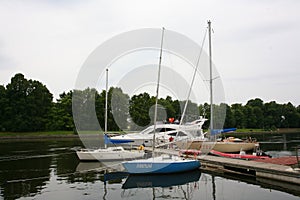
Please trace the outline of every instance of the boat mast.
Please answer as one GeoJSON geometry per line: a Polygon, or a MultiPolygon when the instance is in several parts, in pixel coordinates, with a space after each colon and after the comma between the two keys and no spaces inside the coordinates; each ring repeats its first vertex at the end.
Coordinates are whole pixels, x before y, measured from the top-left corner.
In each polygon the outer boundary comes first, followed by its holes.
{"type": "Polygon", "coordinates": [[[152,146],[153,150],[152,153],[153,151],[152,155],[154,155],[155,145],[155,134],[156,128],[157,114],[157,110],[158,98],[159,90],[160,76],[161,66],[162,56],[162,52],[163,42],[164,32],[165,28],[163,26],[162,31],[161,43],[160,50],[159,62],[158,71],[157,87],[156,90],[156,100],[155,104],[154,119],[154,130],[152,146]]]}
{"type": "MultiPolygon", "coordinates": [[[[106,89],[105,104],[105,129],[104,134],[107,134],[107,121],[108,113],[107,115],[108,105],[108,68],[106,68],[106,89]]],[[[107,145],[105,141],[105,148],[107,148],[107,145]]]]}
{"type": "Polygon", "coordinates": [[[209,37],[209,60],[210,76],[209,82],[210,84],[210,132],[210,136],[212,135],[213,127],[213,86],[212,69],[212,55],[211,38],[211,22],[209,19],[208,23],[209,37]]]}

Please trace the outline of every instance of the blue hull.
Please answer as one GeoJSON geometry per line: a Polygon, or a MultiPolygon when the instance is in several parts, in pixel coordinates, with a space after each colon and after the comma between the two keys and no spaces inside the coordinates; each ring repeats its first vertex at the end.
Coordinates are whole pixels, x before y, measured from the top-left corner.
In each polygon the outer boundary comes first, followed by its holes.
{"type": "Polygon", "coordinates": [[[122,163],[127,172],[131,174],[159,174],[176,173],[194,170],[194,169],[198,169],[200,166],[200,162],[196,160],[188,160],[190,161],[176,162],[134,162],[130,161],[122,163]]]}

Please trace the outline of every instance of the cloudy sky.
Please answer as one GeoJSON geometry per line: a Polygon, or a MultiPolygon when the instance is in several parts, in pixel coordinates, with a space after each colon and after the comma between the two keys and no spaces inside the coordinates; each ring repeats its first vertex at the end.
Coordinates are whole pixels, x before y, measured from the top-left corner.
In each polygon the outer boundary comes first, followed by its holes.
{"type": "Polygon", "coordinates": [[[163,26],[169,29],[185,35],[200,44],[202,40],[207,20],[211,20],[213,24],[213,60],[223,81],[227,103],[245,103],[250,99],[258,97],[266,102],[273,101],[280,103],[290,102],[296,105],[300,105],[300,58],[299,54],[300,42],[300,1],[295,0],[237,1],[159,0],[144,1],[140,0],[132,0],[86,1],[72,0],[20,1],[9,0],[0,2],[0,84],[6,85],[15,73],[23,73],[26,78],[38,80],[45,84],[57,99],[60,93],[73,89],[77,76],[82,65],[92,51],[103,42],[122,32],[143,28],[159,28],[163,26]]]}

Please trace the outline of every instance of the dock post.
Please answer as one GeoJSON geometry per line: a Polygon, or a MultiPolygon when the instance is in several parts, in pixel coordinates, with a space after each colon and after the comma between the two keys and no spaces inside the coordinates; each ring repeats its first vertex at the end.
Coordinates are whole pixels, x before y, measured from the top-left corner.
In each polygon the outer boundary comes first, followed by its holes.
{"type": "Polygon", "coordinates": [[[298,154],[298,150],[300,149],[300,146],[297,146],[296,148],[295,146],[296,152],[297,165],[298,169],[300,166],[298,154]]]}

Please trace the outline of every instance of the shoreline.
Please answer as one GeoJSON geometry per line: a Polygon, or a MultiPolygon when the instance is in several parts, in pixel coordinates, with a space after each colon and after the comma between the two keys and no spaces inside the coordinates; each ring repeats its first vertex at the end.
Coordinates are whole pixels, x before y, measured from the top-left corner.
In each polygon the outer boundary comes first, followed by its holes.
{"type": "MultiPolygon", "coordinates": [[[[80,139],[81,137],[88,138],[98,137],[102,135],[104,133],[98,133],[100,132],[94,133],[86,133],[78,135],[79,134],[75,134],[71,131],[69,132],[65,131],[61,132],[57,131],[58,132],[32,132],[26,133],[17,132],[19,133],[9,132],[0,132],[0,141],[7,140],[13,140],[34,139],[80,139]]],[[[257,131],[259,130],[236,132],[231,132],[223,134],[225,136],[233,136],[237,137],[241,136],[256,135],[271,134],[269,135],[278,134],[295,134],[300,133],[300,128],[296,128],[294,129],[279,129],[275,131],[257,131]]],[[[109,135],[114,135],[119,134],[121,133],[111,132],[110,131],[109,135]]]]}
{"type": "Polygon", "coordinates": [[[295,134],[300,133],[300,128],[289,128],[285,129],[278,129],[274,131],[270,130],[271,131],[265,131],[261,130],[261,131],[256,130],[250,131],[252,130],[248,131],[244,131],[238,132],[240,131],[233,132],[229,132],[224,134],[225,136],[234,135],[242,135],[240,136],[249,135],[258,135],[267,134],[271,135],[276,134],[295,134]]]}
{"type": "Polygon", "coordinates": [[[11,140],[33,140],[54,139],[80,139],[81,137],[88,138],[100,137],[101,134],[88,134],[80,135],[70,134],[52,135],[21,135],[7,136],[9,135],[2,136],[0,133],[0,141],[11,140]]]}

